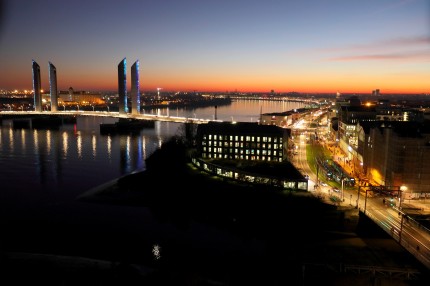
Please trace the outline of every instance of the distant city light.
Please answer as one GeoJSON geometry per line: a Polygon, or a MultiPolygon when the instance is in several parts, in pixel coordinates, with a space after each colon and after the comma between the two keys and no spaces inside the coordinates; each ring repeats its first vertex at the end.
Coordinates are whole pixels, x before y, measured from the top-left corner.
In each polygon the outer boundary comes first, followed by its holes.
{"type": "Polygon", "coordinates": [[[154,244],[156,245],[153,245],[152,252],[155,259],[158,260],[161,258],[161,252],[160,254],[161,248],[158,244],[154,244]]]}

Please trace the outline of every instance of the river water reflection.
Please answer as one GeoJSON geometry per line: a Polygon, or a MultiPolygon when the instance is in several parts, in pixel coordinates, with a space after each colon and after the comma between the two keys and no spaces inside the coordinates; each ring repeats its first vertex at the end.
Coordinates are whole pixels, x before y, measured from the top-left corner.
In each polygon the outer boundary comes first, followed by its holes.
{"type": "MultiPolygon", "coordinates": [[[[77,118],[77,124],[64,124],[57,130],[31,129],[14,129],[11,120],[4,120],[0,132],[0,180],[1,190],[0,195],[6,199],[20,194],[56,192],[71,197],[105,182],[133,172],[140,171],[145,168],[145,159],[162,145],[164,141],[174,135],[183,134],[183,125],[178,123],[156,122],[155,127],[142,130],[139,135],[118,135],[114,136],[100,135],[99,128],[100,123],[111,123],[117,120],[112,118],[86,117],[82,116],[77,118]]],[[[304,106],[303,104],[291,102],[251,101],[234,101],[231,105],[219,106],[216,111],[218,119],[228,121],[232,120],[237,121],[254,122],[258,120],[260,112],[274,112],[290,110],[304,106]]],[[[166,115],[173,112],[182,117],[194,117],[208,119],[214,117],[215,107],[192,109],[160,109],[151,112],[166,115]]]]}

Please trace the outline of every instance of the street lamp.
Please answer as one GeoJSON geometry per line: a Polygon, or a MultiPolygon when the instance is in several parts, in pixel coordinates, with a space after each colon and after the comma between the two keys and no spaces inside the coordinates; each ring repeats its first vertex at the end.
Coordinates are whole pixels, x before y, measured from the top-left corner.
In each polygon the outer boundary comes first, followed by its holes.
{"type": "Polygon", "coordinates": [[[360,191],[360,187],[361,189],[360,183],[357,190],[357,194],[356,207],[354,208],[358,209],[359,205],[360,191]]]}
{"type": "Polygon", "coordinates": [[[344,180],[348,178],[342,178],[341,181],[341,196],[343,202],[344,200],[344,180]]]}
{"type": "Polygon", "coordinates": [[[399,187],[399,209],[401,209],[402,197],[402,193],[406,191],[407,191],[407,187],[403,185],[399,187]]]}

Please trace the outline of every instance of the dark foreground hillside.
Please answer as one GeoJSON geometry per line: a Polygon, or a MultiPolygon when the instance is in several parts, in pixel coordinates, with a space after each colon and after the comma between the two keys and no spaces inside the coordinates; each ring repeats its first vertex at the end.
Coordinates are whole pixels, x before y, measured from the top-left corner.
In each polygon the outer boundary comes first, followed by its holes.
{"type": "Polygon", "coordinates": [[[180,140],[175,138],[165,144],[146,161],[147,170],[121,178],[85,194],[78,199],[79,212],[74,210],[72,217],[56,218],[37,226],[31,222],[19,225],[8,225],[7,231],[17,231],[20,235],[13,236],[15,240],[3,240],[2,270],[7,269],[3,277],[13,277],[22,282],[35,282],[30,276],[46,285],[319,285],[428,285],[428,273],[408,253],[371,223],[359,217],[357,211],[343,210],[323,202],[307,193],[288,193],[266,187],[245,185],[227,182],[200,172],[187,163],[187,150],[180,140]],[[380,271],[345,272],[346,266],[369,267],[380,271]],[[25,237],[30,233],[39,240],[28,246],[25,237]],[[31,253],[26,256],[17,255],[22,252],[31,253]]]}

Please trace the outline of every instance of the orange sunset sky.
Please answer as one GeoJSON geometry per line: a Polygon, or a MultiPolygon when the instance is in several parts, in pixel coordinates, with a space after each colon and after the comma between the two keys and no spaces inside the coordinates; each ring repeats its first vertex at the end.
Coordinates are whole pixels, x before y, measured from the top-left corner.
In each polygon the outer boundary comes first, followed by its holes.
{"type": "Polygon", "coordinates": [[[76,90],[117,90],[117,66],[124,56],[127,60],[127,76],[130,80],[130,67],[138,59],[140,63],[140,90],[155,91],[157,87],[172,91],[215,91],[268,92],[273,89],[277,92],[371,93],[375,88],[384,93],[430,93],[430,3],[424,0],[404,1],[334,1],[243,1],[125,1],[35,1],[3,1],[0,34],[0,90],[32,89],[32,59],[41,66],[42,87],[49,90],[48,61],[52,62],[57,68],[58,89],[63,90],[72,87],[76,90]]]}

